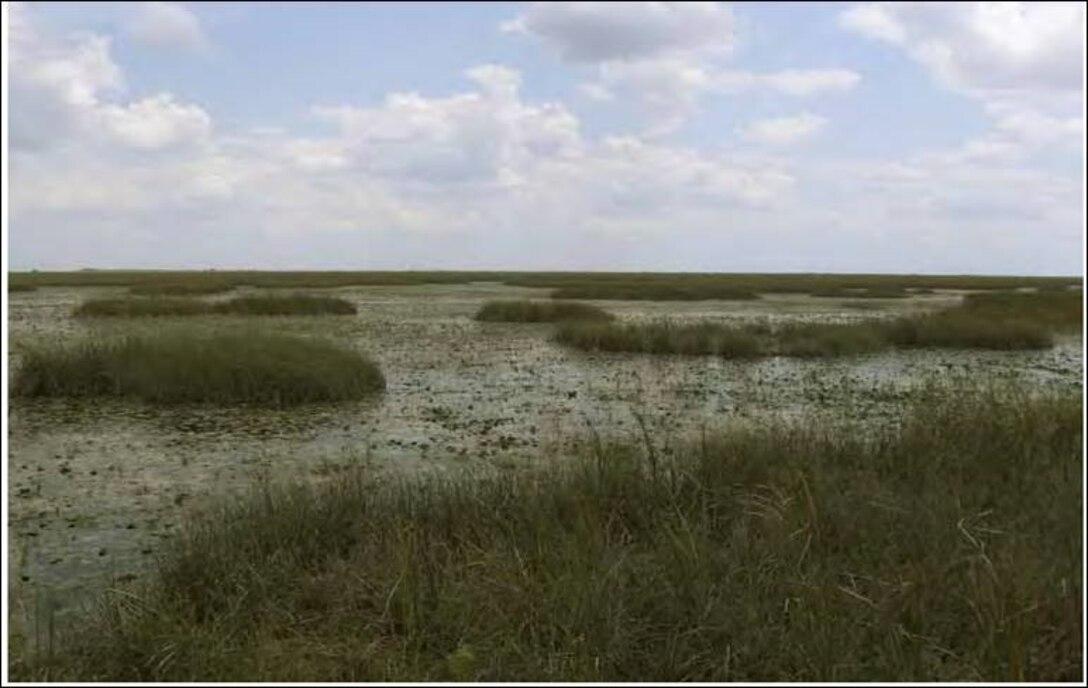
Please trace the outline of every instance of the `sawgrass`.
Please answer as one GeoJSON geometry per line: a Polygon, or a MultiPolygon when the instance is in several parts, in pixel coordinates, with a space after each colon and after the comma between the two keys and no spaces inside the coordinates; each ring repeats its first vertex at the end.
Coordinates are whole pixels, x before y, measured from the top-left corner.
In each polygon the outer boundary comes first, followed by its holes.
{"type": "Polygon", "coordinates": [[[319,487],[260,484],[248,498],[231,500],[187,526],[146,583],[111,590],[84,623],[62,629],[48,649],[13,643],[12,678],[22,681],[240,682],[492,681],[917,682],[1079,681],[1082,676],[1082,527],[1083,407],[1079,395],[1040,395],[1014,389],[974,390],[959,387],[921,394],[903,421],[863,435],[816,418],[710,428],[702,439],[664,453],[645,440],[590,441],[573,460],[541,456],[535,472],[380,481],[360,465],[319,487]]]}

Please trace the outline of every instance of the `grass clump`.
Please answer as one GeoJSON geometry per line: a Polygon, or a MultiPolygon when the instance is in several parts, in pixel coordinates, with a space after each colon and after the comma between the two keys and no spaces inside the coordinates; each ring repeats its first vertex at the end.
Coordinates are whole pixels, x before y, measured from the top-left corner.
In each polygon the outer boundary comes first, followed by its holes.
{"type": "Polygon", "coordinates": [[[712,322],[680,323],[665,320],[646,323],[599,324],[567,323],[558,328],[554,338],[559,343],[590,351],[693,355],[712,355],[727,358],[753,358],[779,355],[794,357],[824,357],[868,353],[879,350],[885,346],[876,327],[867,323],[843,325],[798,323],[774,328],[764,325],[735,326],[712,322]]]}
{"type": "Polygon", "coordinates": [[[234,289],[233,285],[227,282],[207,281],[197,281],[193,280],[186,282],[173,282],[137,284],[129,288],[130,294],[146,296],[193,296],[225,293],[234,289]]]}
{"type": "Polygon", "coordinates": [[[553,338],[559,343],[590,351],[698,355],[714,355],[730,358],[747,358],[763,355],[763,344],[761,338],[750,330],[709,322],[686,324],[666,320],[648,323],[564,323],[557,330],[553,338]]]}
{"type": "Polygon", "coordinates": [[[586,321],[602,321],[611,320],[614,316],[599,308],[585,304],[559,301],[554,302],[523,300],[511,300],[499,301],[487,301],[473,317],[480,321],[515,322],[549,322],[573,320],[586,321]]]}
{"type": "Polygon", "coordinates": [[[937,312],[896,319],[885,326],[885,337],[893,345],[903,347],[979,348],[1001,350],[1042,349],[1053,345],[1055,332],[1079,330],[1083,328],[1083,297],[1080,291],[1043,290],[1035,292],[996,292],[967,294],[960,306],[937,312]]]}
{"type": "Polygon", "coordinates": [[[1074,331],[1083,329],[1083,291],[1051,288],[1032,292],[1014,292],[1002,291],[966,294],[961,309],[974,316],[1010,320],[1020,320],[1047,326],[1059,331],[1074,331]]]}
{"type": "Polygon", "coordinates": [[[254,316],[263,315],[334,315],[353,314],[357,312],[355,305],[348,301],[340,298],[299,294],[289,295],[266,295],[238,297],[220,302],[205,301],[197,299],[151,296],[93,299],[84,302],[75,311],[76,317],[162,317],[171,316],[228,315],[254,316]]]}
{"type": "Polygon", "coordinates": [[[1048,328],[1038,323],[1025,320],[1005,319],[995,319],[972,313],[966,313],[954,310],[900,318],[883,325],[883,336],[892,345],[903,348],[950,348],[1008,350],[1020,350],[1043,349],[1053,346],[1053,336],[1048,328]]]}
{"type": "Polygon", "coordinates": [[[342,298],[299,294],[291,295],[270,295],[238,297],[216,304],[214,308],[216,313],[238,315],[342,315],[355,314],[357,310],[354,304],[342,298]]]}
{"type": "Polygon", "coordinates": [[[14,396],[102,396],[133,397],[155,403],[205,402],[222,403],[244,403],[280,407],[306,402],[351,400],[384,389],[384,379],[377,365],[364,356],[323,341],[256,332],[199,334],[169,329],[155,334],[111,339],[93,339],[69,345],[27,350],[11,389],[14,396]]]}
{"type": "Polygon", "coordinates": [[[8,293],[13,293],[32,292],[37,290],[37,287],[28,284],[16,283],[9,283],[7,289],[8,293]]]}
{"type": "Polygon", "coordinates": [[[213,312],[212,304],[197,299],[158,297],[120,297],[112,298],[89,299],[78,306],[74,312],[75,317],[99,318],[104,317],[130,318],[145,317],[168,317],[206,315],[213,312]]]}
{"type": "Polygon", "coordinates": [[[886,348],[886,343],[878,327],[871,323],[829,324],[816,323],[798,323],[783,326],[777,330],[774,340],[767,348],[776,355],[805,358],[853,355],[871,353],[886,348]]]}
{"type": "Polygon", "coordinates": [[[597,443],[574,461],[553,461],[532,475],[512,472],[473,479],[438,477],[377,483],[361,470],[345,472],[322,487],[263,485],[186,526],[143,586],[111,592],[87,625],[63,632],[54,652],[16,656],[11,669],[14,680],[181,682],[258,681],[833,682],[1079,681],[1082,670],[1082,404],[1079,396],[1035,396],[1015,390],[969,393],[961,388],[923,397],[904,422],[864,436],[814,419],[711,430],[702,440],[665,454],[634,442],[597,443]]]}
{"type": "Polygon", "coordinates": [[[859,323],[792,323],[776,327],[739,327],[716,323],[676,323],[668,321],[644,323],[568,323],[561,326],[554,337],[557,342],[585,350],[596,351],[753,357],[763,356],[824,357],[870,353],[889,348],[958,348],[1004,350],[1026,350],[1048,348],[1054,345],[1053,331],[1074,330],[1082,327],[1082,297],[1080,292],[1043,291],[968,295],[962,305],[941,311],[859,323]]]}

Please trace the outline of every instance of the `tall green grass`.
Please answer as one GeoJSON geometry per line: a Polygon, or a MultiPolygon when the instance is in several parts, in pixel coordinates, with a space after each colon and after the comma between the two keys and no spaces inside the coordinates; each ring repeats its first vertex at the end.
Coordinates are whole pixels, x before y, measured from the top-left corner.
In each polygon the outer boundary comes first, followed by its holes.
{"type": "Polygon", "coordinates": [[[85,624],[61,633],[56,647],[14,657],[11,677],[24,681],[500,681],[913,682],[1080,681],[1083,672],[1082,405],[1079,396],[1032,395],[1015,389],[972,393],[959,388],[922,397],[903,423],[865,436],[815,420],[718,429],[666,456],[648,444],[597,442],[574,462],[549,462],[536,473],[374,482],[363,469],[342,474],[322,488],[264,486],[187,526],[152,577],[140,587],[112,591],[85,624]]]}
{"type": "Polygon", "coordinates": [[[1042,289],[1037,292],[996,292],[969,294],[964,297],[963,311],[979,317],[1024,321],[1042,324],[1059,331],[1074,331],[1083,329],[1083,292],[1079,290],[1042,289]]]}
{"type": "Polygon", "coordinates": [[[342,298],[296,294],[291,295],[267,295],[238,297],[228,300],[216,302],[195,299],[154,296],[90,299],[81,304],[73,313],[78,317],[148,317],[214,315],[342,315],[357,313],[355,305],[342,298]]]}
{"type": "Polygon", "coordinates": [[[354,304],[342,298],[297,294],[293,295],[270,295],[238,297],[214,305],[215,313],[239,315],[342,315],[355,314],[357,310],[354,304]]]}
{"type": "Polygon", "coordinates": [[[596,351],[753,357],[762,356],[822,357],[870,353],[893,347],[910,348],[967,348],[1001,350],[1024,350],[1048,348],[1054,345],[1053,331],[1075,330],[1082,327],[1082,296],[1080,292],[1027,292],[967,295],[962,305],[940,311],[858,323],[790,323],[774,327],[733,326],[717,323],[678,323],[667,321],[643,323],[563,323],[556,332],[554,341],[585,350],[596,351]]]}
{"type": "Polygon", "coordinates": [[[38,290],[36,286],[28,285],[30,284],[9,283],[7,290],[9,294],[10,293],[30,292],[38,290]]]}
{"type": "Polygon", "coordinates": [[[147,317],[169,317],[207,315],[214,312],[213,304],[198,299],[157,297],[130,297],[89,299],[80,304],[73,312],[74,316],[84,318],[98,318],[111,317],[124,318],[147,317]]]}
{"type": "Polygon", "coordinates": [[[648,323],[595,323],[573,322],[561,323],[553,338],[559,343],[590,351],[652,353],[657,354],[716,355],[731,358],[745,358],[765,355],[765,344],[763,338],[753,330],[710,323],[682,324],[667,320],[648,323]]]}
{"type": "Polygon", "coordinates": [[[967,348],[1001,350],[1024,350],[1049,348],[1055,343],[1050,330],[1036,321],[1011,319],[997,319],[969,312],[946,312],[899,318],[886,324],[883,329],[883,336],[890,345],[906,348],[967,348]]]}
{"type": "Polygon", "coordinates": [[[279,407],[314,401],[335,401],[357,399],[385,388],[384,378],[376,364],[359,353],[316,340],[256,332],[199,334],[170,328],[150,335],[88,340],[70,344],[31,349],[23,353],[21,365],[11,387],[12,396],[102,396],[133,397],[156,403],[202,402],[223,403],[248,403],[279,407]]]}
{"type": "Polygon", "coordinates": [[[227,282],[207,281],[200,281],[192,280],[188,282],[169,282],[140,284],[130,287],[129,292],[135,295],[156,296],[188,296],[213,294],[229,292],[234,289],[233,285],[227,282]]]}
{"type": "Polygon", "coordinates": [[[517,322],[551,322],[567,320],[589,320],[600,321],[611,320],[614,316],[599,308],[581,303],[556,301],[506,300],[495,300],[484,303],[473,318],[480,321],[517,322]]]}

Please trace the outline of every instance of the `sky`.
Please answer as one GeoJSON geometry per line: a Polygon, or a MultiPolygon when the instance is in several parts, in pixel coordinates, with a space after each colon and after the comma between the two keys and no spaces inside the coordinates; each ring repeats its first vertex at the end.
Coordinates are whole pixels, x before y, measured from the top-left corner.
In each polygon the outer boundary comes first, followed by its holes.
{"type": "Polygon", "coordinates": [[[10,270],[104,268],[625,270],[723,272],[855,272],[1083,275],[1085,223],[1085,5],[1081,3],[261,3],[4,3],[8,261],[10,270]]]}

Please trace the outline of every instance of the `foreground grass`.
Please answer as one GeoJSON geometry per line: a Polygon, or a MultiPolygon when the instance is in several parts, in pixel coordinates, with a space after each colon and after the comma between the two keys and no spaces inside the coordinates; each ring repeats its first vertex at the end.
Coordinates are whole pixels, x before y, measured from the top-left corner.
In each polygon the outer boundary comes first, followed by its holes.
{"type": "Polygon", "coordinates": [[[870,353],[889,348],[966,348],[1000,350],[1027,350],[1048,348],[1054,344],[1054,331],[1074,331],[1083,327],[1081,292],[1042,291],[1023,293],[1000,292],[968,295],[961,306],[935,312],[848,324],[798,323],[772,328],[768,326],[733,326],[717,323],[676,323],[667,321],[644,323],[563,323],[554,335],[557,342],[580,349],[592,351],[701,355],[717,355],[732,358],[767,356],[820,357],[870,353]]]}
{"type": "Polygon", "coordinates": [[[603,321],[610,320],[614,317],[602,309],[585,304],[559,301],[498,300],[485,302],[473,317],[480,321],[517,322],[551,322],[569,320],[583,320],[603,321]]]}
{"type": "Polygon", "coordinates": [[[297,294],[293,295],[268,295],[237,297],[226,301],[214,302],[196,299],[163,297],[159,296],[92,299],[85,301],[75,311],[76,317],[155,317],[209,315],[334,315],[355,314],[357,310],[353,303],[340,298],[297,294]]]}
{"type": "Polygon", "coordinates": [[[177,330],[165,330],[154,334],[113,339],[94,339],[73,344],[29,350],[23,354],[21,366],[11,388],[12,396],[108,396],[133,397],[156,403],[196,402],[245,403],[278,407],[313,401],[335,401],[357,399],[384,388],[384,379],[376,364],[360,354],[321,341],[257,332],[198,334],[177,330]]]}
{"type": "Polygon", "coordinates": [[[597,444],[574,463],[542,462],[546,469],[473,479],[435,478],[380,484],[353,470],[321,488],[265,486],[191,523],[144,586],[111,592],[87,624],[62,633],[51,653],[24,647],[10,667],[15,680],[184,682],[205,681],[1078,681],[1082,670],[1082,405],[1079,396],[1033,396],[1011,389],[969,394],[959,388],[922,397],[903,423],[864,437],[814,421],[724,428],[666,456],[638,443],[597,444]]]}

